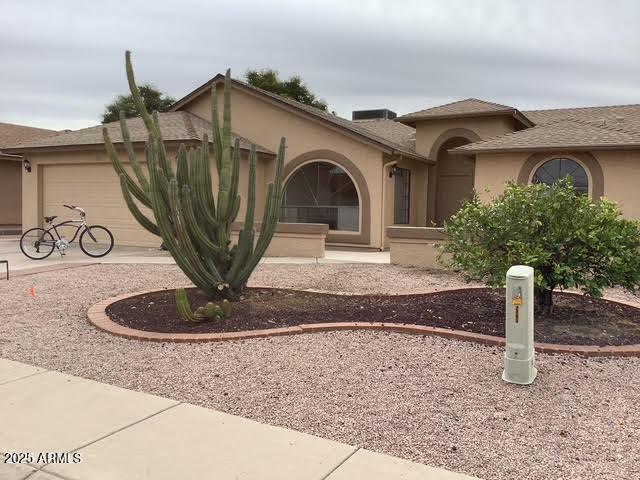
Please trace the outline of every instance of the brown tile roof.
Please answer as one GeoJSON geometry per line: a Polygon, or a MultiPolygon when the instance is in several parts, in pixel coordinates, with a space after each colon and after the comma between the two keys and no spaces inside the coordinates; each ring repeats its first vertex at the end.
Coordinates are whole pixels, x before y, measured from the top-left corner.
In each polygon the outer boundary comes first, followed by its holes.
{"type": "Polygon", "coordinates": [[[8,123],[0,122],[0,150],[8,146],[27,141],[50,136],[57,134],[57,131],[8,123]]]}
{"type": "Polygon", "coordinates": [[[374,119],[370,120],[361,120],[353,122],[362,127],[383,138],[385,138],[399,145],[401,145],[408,150],[415,150],[415,129],[413,128],[393,120],[383,119],[374,119]]]}
{"type": "MultiPolygon", "coordinates": [[[[417,153],[414,147],[408,149],[406,145],[397,143],[392,138],[383,136],[384,132],[375,132],[358,124],[360,122],[354,122],[317,108],[302,103],[294,100],[250,85],[237,79],[232,79],[233,84],[239,87],[253,92],[261,96],[266,97],[280,104],[283,104],[305,113],[319,120],[346,130],[383,147],[388,151],[396,152],[416,158],[425,161],[429,161],[427,158],[417,153]]],[[[224,82],[224,77],[221,73],[176,102],[171,108],[172,111],[176,111],[193,99],[208,90],[212,85],[224,82]]]]}
{"type": "Polygon", "coordinates": [[[625,128],[619,124],[611,124],[591,122],[570,118],[568,119],[561,119],[538,125],[534,127],[494,137],[455,148],[450,151],[461,153],[484,153],[504,151],[521,151],[567,149],[605,149],[631,147],[640,148],[640,131],[635,131],[625,128]]]}
{"type": "Polygon", "coordinates": [[[523,114],[513,107],[477,99],[472,98],[462,100],[437,106],[403,115],[397,118],[396,121],[409,124],[413,124],[418,120],[428,120],[476,116],[497,115],[495,114],[513,116],[526,126],[530,126],[533,124],[523,114]]]}
{"type": "MultiPolygon", "coordinates": [[[[99,145],[103,144],[102,128],[106,127],[113,143],[123,143],[119,121],[106,124],[67,132],[63,132],[51,137],[36,139],[11,146],[5,151],[25,151],[37,149],[47,149],[61,147],[93,145],[99,145]]],[[[200,141],[206,132],[211,138],[211,123],[188,112],[181,111],[158,114],[161,131],[165,141],[200,141]]],[[[149,136],[141,118],[126,119],[132,142],[145,142],[149,136]]],[[[234,134],[234,139],[239,138],[242,149],[249,149],[252,142],[245,138],[234,134]]],[[[260,145],[256,145],[258,152],[274,154],[274,152],[260,145]]]]}
{"type": "Polygon", "coordinates": [[[573,119],[600,124],[604,121],[608,125],[618,125],[628,129],[640,131],[640,105],[634,104],[632,105],[601,106],[538,110],[527,111],[523,112],[529,118],[537,124],[543,124],[563,119],[573,119]]]}

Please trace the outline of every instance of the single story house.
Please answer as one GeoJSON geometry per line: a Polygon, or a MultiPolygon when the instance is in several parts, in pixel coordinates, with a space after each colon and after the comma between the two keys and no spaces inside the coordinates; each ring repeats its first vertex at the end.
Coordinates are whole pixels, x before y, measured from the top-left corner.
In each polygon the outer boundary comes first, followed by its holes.
{"type": "Polygon", "coordinates": [[[22,184],[23,156],[2,151],[5,147],[57,134],[57,131],[0,122],[0,233],[10,233],[19,232],[22,220],[22,184]]]}
{"type": "MultiPolygon", "coordinates": [[[[471,98],[397,117],[387,109],[355,111],[351,121],[235,80],[232,84],[232,127],[243,148],[241,186],[246,191],[247,150],[250,143],[258,144],[258,195],[259,203],[274,173],[275,153],[281,136],[287,137],[285,166],[286,186],[280,221],[294,223],[320,223],[329,225],[326,245],[339,248],[385,249],[388,245],[387,226],[427,226],[443,224],[476,189],[484,199],[501,192],[509,179],[520,182],[550,181],[570,173],[576,184],[593,198],[607,197],[619,202],[626,216],[640,218],[640,105],[528,111],[471,98]]],[[[119,244],[158,245],[158,241],[138,226],[123,202],[118,179],[107,159],[99,126],[23,143],[6,151],[26,156],[32,166],[31,173],[23,172],[23,228],[41,224],[43,216],[63,214],[62,203],[72,203],[85,207],[90,222],[108,225],[119,244]]],[[[224,76],[218,75],[176,102],[169,111],[160,115],[160,125],[171,153],[179,143],[196,144],[211,125],[210,89],[223,90],[224,76]]],[[[127,120],[137,149],[142,152],[146,135],[140,119],[127,120]]],[[[118,123],[106,125],[116,142],[121,141],[118,123]]],[[[257,204],[257,215],[265,206],[257,204]]]]}

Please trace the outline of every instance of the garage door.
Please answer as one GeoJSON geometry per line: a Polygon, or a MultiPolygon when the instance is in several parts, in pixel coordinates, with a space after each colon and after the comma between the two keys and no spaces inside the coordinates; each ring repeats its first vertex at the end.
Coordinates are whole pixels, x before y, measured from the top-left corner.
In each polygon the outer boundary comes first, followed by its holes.
{"type": "MultiPolygon", "coordinates": [[[[79,165],[44,165],[42,175],[42,199],[43,215],[58,215],[59,219],[72,219],[78,215],[62,206],[65,204],[76,205],[85,209],[87,216],[87,223],[104,225],[112,231],[116,245],[146,246],[157,247],[162,243],[160,238],[150,234],[140,226],[130,213],[123,199],[118,178],[111,164],[83,164],[79,165]]],[[[147,210],[142,210],[152,219],[153,215],[147,210]]]]}

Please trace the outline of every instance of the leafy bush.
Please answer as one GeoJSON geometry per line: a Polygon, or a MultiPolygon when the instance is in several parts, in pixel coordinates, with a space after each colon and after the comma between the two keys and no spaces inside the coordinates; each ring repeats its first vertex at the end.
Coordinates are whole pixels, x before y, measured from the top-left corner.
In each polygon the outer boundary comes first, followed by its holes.
{"type": "Polygon", "coordinates": [[[443,250],[451,256],[447,266],[463,271],[468,280],[479,280],[496,287],[504,286],[506,272],[510,266],[518,264],[529,265],[535,269],[535,287],[538,307],[551,311],[553,303],[552,291],[556,288],[578,288],[588,295],[600,298],[604,287],[621,286],[630,291],[636,291],[640,282],[640,222],[622,219],[620,210],[615,203],[605,200],[594,202],[574,189],[568,177],[552,186],[537,184],[524,186],[510,183],[504,193],[490,203],[481,203],[477,197],[463,205],[460,211],[447,222],[444,228],[450,239],[443,250]]]}

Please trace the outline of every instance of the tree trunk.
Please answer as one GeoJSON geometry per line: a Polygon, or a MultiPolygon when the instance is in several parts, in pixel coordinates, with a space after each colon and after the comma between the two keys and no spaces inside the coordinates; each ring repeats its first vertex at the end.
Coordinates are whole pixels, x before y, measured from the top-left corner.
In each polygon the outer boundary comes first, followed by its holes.
{"type": "Polygon", "coordinates": [[[544,289],[536,292],[536,297],[537,309],[543,314],[551,314],[553,311],[553,289],[544,289]]]}

